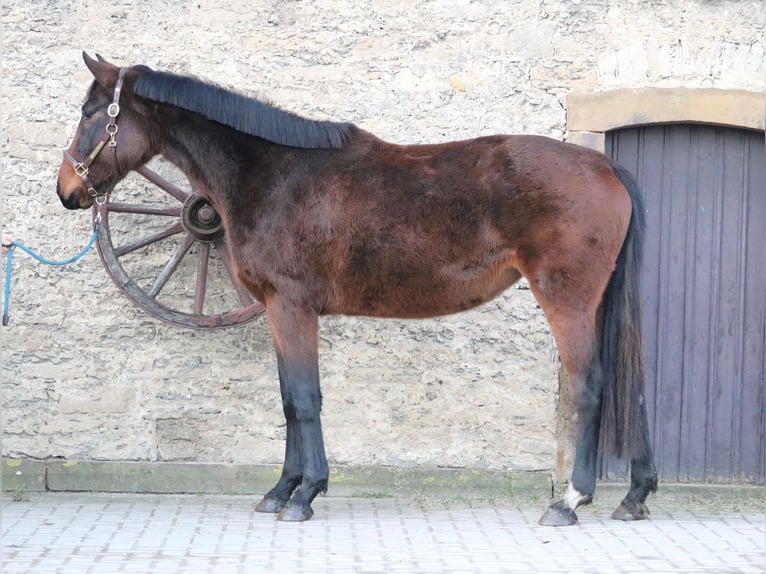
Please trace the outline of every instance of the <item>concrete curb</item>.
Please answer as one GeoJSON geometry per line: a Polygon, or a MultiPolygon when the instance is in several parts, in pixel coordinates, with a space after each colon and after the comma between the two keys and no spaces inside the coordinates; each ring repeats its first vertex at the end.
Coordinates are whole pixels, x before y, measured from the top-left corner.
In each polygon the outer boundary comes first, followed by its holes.
{"type": "MultiPolygon", "coordinates": [[[[3,458],[2,483],[4,491],[43,492],[47,491],[102,492],[231,494],[236,495],[262,494],[272,487],[280,475],[281,465],[244,465],[200,463],[118,461],[39,460],[3,458]]],[[[522,492],[550,497],[551,487],[550,473],[544,472],[511,472],[457,469],[333,466],[330,472],[330,492],[336,496],[386,497],[408,492],[468,489],[472,491],[490,491],[499,496],[522,492]]]]}
{"type": "MultiPolygon", "coordinates": [[[[262,495],[274,485],[281,472],[281,465],[248,465],[170,462],[46,460],[2,458],[2,490],[14,496],[37,492],[80,492],[235,495],[262,495]]],[[[533,472],[431,468],[332,466],[330,472],[329,496],[359,498],[432,497],[450,499],[512,499],[541,502],[552,498],[551,474],[543,471],[533,472]]],[[[764,508],[766,493],[764,485],[751,484],[661,483],[658,496],[665,501],[692,497],[698,505],[707,500],[746,501],[748,507],[764,508]]],[[[598,503],[608,506],[618,503],[629,485],[623,481],[598,481],[598,503]]],[[[561,494],[562,485],[556,484],[556,497],[561,494]]]]}

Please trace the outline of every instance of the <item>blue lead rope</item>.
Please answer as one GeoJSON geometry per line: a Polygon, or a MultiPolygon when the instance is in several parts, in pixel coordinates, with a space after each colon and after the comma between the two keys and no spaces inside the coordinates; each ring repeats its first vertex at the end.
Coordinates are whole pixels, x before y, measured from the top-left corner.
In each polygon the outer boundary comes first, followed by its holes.
{"type": "Polygon", "coordinates": [[[41,263],[54,266],[64,266],[75,262],[82,258],[91,248],[97,239],[98,233],[98,221],[96,223],[94,231],[88,243],[82,250],[72,257],[61,261],[51,260],[43,257],[24,245],[16,241],[11,241],[7,254],[6,263],[6,273],[5,290],[2,325],[7,326],[9,322],[9,306],[11,282],[11,273],[14,247],[17,247],[25,252],[41,263]]]}

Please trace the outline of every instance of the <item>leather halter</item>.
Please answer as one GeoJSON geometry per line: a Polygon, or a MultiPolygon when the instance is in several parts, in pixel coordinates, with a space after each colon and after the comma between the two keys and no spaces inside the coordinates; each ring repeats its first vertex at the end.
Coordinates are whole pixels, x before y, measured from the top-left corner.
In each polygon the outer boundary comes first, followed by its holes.
{"type": "Polygon", "coordinates": [[[107,113],[109,120],[105,128],[107,135],[101,140],[96,145],[84,161],[80,162],[66,150],[63,151],[64,160],[71,165],[75,172],[82,180],[86,187],[88,194],[94,198],[104,198],[109,195],[107,191],[106,193],[97,191],[89,176],[89,168],[101,152],[105,146],[116,148],[117,144],[116,139],[118,128],[116,121],[120,111],[119,101],[127,68],[121,68],[119,71],[112,102],[107,109],[107,113]]]}

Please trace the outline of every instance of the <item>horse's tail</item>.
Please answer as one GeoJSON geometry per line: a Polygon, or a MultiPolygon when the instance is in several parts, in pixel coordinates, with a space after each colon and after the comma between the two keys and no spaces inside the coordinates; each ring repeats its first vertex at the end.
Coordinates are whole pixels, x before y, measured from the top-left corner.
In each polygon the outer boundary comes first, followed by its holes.
{"type": "Polygon", "coordinates": [[[604,381],[601,415],[601,443],[603,454],[612,454],[619,457],[625,455],[635,458],[643,456],[646,446],[642,433],[644,422],[641,403],[644,399],[644,374],[641,329],[639,283],[645,226],[644,211],[639,188],[633,176],[623,167],[613,163],[613,171],[626,189],[632,201],[632,212],[627,233],[617,260],[616,266],[603,297],[603,331],[601,353],[604,381]]]}

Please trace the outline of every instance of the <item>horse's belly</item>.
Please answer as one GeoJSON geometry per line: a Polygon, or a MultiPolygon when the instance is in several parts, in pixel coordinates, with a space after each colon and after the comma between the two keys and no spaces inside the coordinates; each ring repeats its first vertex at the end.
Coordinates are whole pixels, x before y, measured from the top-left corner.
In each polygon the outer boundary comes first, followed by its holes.
{"type": "Polygon", "coordinates": [[[507,266],[502,268],[477,269],[472,271],[467,270],[463,273],[465,277],[455,274],[451,274],[448,286],[449,296],[445,298],[447,306],[441,314],[455,313],[479,306],[493,299],[521,278],[521,273],[513,267],[507,266]]]}
{"type": "Polygon", "coordinates": [[[328,313],[394,318],[425,318],[453,314],[473,308],[493,299],[517,281],[522,276],[518,270],[510,266],[487,265],[479,267],[454,264],[439,270],[417,276],[406,282],[397,281],[396,277],[383,278],[377,283],[355,288],[344,294],[328,309],[328,313]]]}

